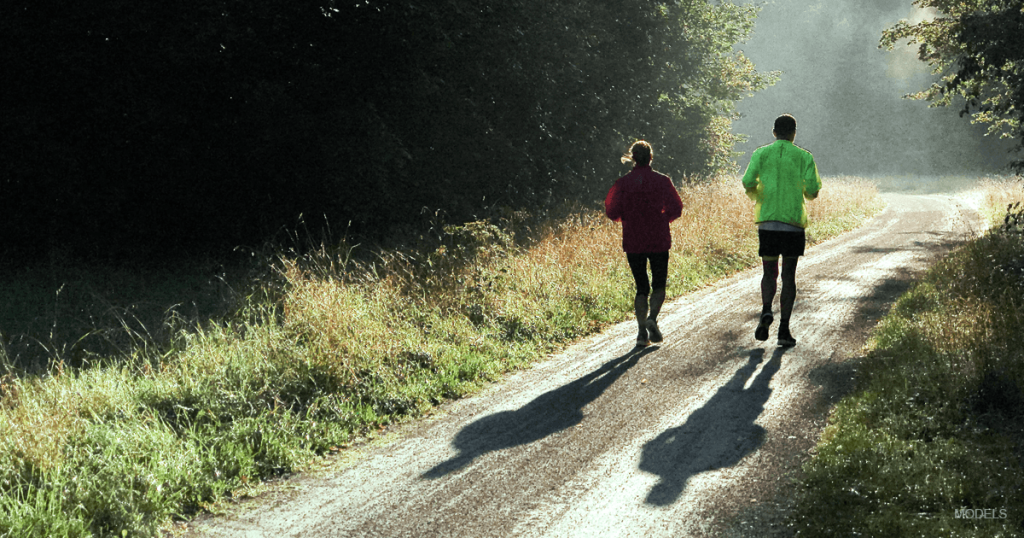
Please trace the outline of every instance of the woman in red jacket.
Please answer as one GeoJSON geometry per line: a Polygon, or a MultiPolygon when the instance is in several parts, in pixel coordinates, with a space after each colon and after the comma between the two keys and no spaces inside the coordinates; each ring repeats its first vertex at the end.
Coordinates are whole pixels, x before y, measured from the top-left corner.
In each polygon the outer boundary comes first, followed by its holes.
{"type": "Polygon", "coordinates": [[[671,245],[670,222],[681,216],[682,202],[670,178],[653,170],[650,165],[653,157],[653,149],[647,141],[640,140],[633,144],[628,155],[623,156],[623,163],[633,161],[634,167],[630,173],[618,179],[607,195],[605,202],[606,215],[614,221],[622,223],[623,235],[622,245],[636,284],[636,294],[634,305],[638,326],[637,346],[642,347],[663,339],[657,324],[657,317],[665,298],[669,252],[671,245]],[[648,279],[647,266],[649,260],[652,280],[648,279]]]}

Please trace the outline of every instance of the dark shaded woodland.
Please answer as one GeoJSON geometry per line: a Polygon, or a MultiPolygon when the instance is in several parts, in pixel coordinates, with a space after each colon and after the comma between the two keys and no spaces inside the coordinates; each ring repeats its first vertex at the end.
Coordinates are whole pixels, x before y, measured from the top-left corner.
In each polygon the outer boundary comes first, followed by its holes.
{"type": "Polygon", "coordinates": [[[0,106],[0,225],[6,257],[29,258],[60,254],[89,258],[155,257],[259,244],[302,220],[314,235],[327,226],[359,236],[381,236],[415,228],[439,211],[452,222],[484,217],[515,209],[537,210],[557,201],[597,199],[623,168],[616,158],[636,136],[656,140],[657,167],[679,181],[729,166],[729,122],[736,99],[771,82],[730,47],[750,33],[754,8],[689,0],[670,2],[643,0],[549,2],[541,0],[360,1],[209,0],[205,1],[103,0],[72,4],[50,0],[11,0],[0,8],[0,58],[4,73],[0,106]]]}

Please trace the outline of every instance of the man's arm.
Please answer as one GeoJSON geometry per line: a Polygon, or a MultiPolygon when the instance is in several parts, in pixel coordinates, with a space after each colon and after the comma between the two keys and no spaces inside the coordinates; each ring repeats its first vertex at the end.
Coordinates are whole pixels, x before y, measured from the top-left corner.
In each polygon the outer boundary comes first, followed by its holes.
{"type": "Polygon", "coordinates": [[[759,185],[760,170],[759,169],[759,155],[757,149],[751,156],[750,161],[742,179],[742,182],[747,195],[754,201],[758,200],[757,192],[759,185]]]}
{"type": "Polygon", "coordinates": [[[804,179],[804,197],[809,200],[815,199],[818,195],[822,186],[821,181],[815,161],[811,155],[809,164],[806,168],[804,179]]]}

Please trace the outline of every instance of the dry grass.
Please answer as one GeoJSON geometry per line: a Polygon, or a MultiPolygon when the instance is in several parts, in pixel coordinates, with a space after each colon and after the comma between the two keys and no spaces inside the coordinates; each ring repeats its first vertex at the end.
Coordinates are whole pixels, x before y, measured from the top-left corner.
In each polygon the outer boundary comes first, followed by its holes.
{"type": "Polygon", "coordinates": [[[878,196],[877,184],[870,180],[854,177],[840,176],[824,178],[821,192],[818,198],[808,204],[809,227],[807,231],[809,244],[815,244],[853,227],[857,226],[881,210],[884,204],[878,196]]]}
{"type": "Polygon", "coordinates": [[[1017,203],[1024,205],[1024,178],[1019,177],[1013,178],[987,178],[981,182],[980,186],[983,200],[983,213],[990,225],[998,226],[1004,219],[1008,206],[1017,203]]]}
{"type": "MultiPolygon", "coordinates": [[[[149,346],[83,370],[64,369],[60,361],[44,378],[4,376],[0,412],[0,534],[79,535],[87,529],[96,534],[150,534],[155,523],[292,468],[401,416],[415,415],[440,402],[476,390],[482,382],[530,363],[546,353],[629,315],[634,288],[621,247],[619,226],[594,210],[577,210],[568,218],[533,225],[531,241],[516,243],[512,233],[525,219],[512,213],[504,222],[435,226],[433,239],[406,251],[379,252],[354,260],[348,244],[325,247],[302,258],[282,257],[262,301],[249,305],[233,319],[178,333],[168,346],[149,346]]],[[[758,262],[751,206],[735,177],[682,190],[684,215],[671,226],[674,238],[669,294],[674,297],[758,262]]],[[[816,242],[853,228],[881,207],[872,183],[826,178],[821,198],[811,203],[812,234],[816,242]]]]}

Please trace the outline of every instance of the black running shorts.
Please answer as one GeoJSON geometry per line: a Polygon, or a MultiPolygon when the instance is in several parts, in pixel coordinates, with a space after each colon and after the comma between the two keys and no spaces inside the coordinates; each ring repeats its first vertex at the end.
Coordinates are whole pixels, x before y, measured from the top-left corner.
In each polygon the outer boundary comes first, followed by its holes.
{"type": "Polygon", "coordinates": [[[804,255],[806,239],[806,235],[804,231],[796,232],[758,230],[759,242],[759,246],[758,255],[762,257],[798,257],[804,255]]]}

